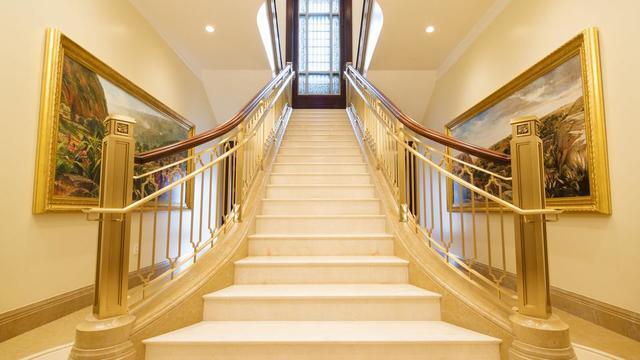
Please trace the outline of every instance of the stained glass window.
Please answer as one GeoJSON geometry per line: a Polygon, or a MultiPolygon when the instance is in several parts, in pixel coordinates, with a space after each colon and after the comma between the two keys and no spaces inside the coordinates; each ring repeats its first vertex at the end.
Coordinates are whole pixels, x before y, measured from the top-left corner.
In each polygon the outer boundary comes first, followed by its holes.
{"type": "Polygon", "coordinates": [[[341,90],[340,83],[340,48],[340,0],[300,0],[299,4],[298,69],[298,94],[303,95],[339,95],[341,90]]]}

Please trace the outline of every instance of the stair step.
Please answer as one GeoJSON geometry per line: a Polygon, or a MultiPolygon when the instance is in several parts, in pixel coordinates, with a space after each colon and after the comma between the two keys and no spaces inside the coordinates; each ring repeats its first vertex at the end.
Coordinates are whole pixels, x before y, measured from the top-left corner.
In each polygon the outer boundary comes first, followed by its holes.
{"type": "Polygon", "coordinates": [[[304,146],[315,147],[327,148],[336,147],[344,147],[357,146],[356,138],[351,136],[351,139],[343,140],[334,140],[328,139],[324,140],[312,139],[306,139],[302,138],[298,140],[283,139],[282,144],[288,147],[306,147],[304,146]]]}
{"type": "Polygon", "coordinates": [[[204,321],[191,326],[143,341],[146,347],[146,360],[180,359],[191,360],[198,359],[236,360],[243,359],[268,360],[284,359],[331,360],[343,359],[360,360],[446,359],[451,360],[469,359],[480,360],[496,360],[500,358],[499,348],[500,340],[439,321],[217,321],[204,321]]]}
{"type": "Polygon", "coordinates": [[[275,162],[271,171],[278,173],[294,173],[298,172],[303,173],[367,173],[368,170],[367,166],[364,162],[356,163],[333,163],[335,164],[327,163],[291,163],[275,162]]]}
{"type": "Polygon", "coordinates": [[[294,134],[288,134],[286,133],[283,138],[283,142],[295,141],[299,141],[303,142],[308,141],[350,141],[355,142],[356,138],[353,134],[329,134],[325,135],[307,134],[302,135],[294,134]]]}
{"type": "Polygon", "coordinates": [[[375,189],[373,185],[344,185],[326,184],[290,185],[267,185],[266,193],[266,197],[270,199],[284,199],[297,198],[320,199],[362,198],[371,198],[375,197],[375,189]]]}
{"type": "Polygon", "coordinates": [[[235,262],[235,284],[354,284],[358,283],[371,284],[408,283],[408,262],[397,257],[389,256],[257,256],[245,258],[235,262]]]}
{"type": "Polygon", "coordinates": [[[321,234],[326,233],[333,234],[337,234],[380,233],[384,233],[386,229],[386,217],[383,215],[258,215],[256,218],[256,233],[282,234],[321,234]]]}
{"type": "Polygon", "coordinates": [[[369,321],[430,320],[440,320],[440,295],[406,284],[278,284],[274,285],[235,285],[204,296],[204,321],[266,321],[271,320],[298,321],[365,320],[369,321]]]}
{"type": "Polygon", "coordinates": [[[283,144],[279,150],[279,155],[325,155],[362,155],[359,147],[355,144],[348,146],[333,147],[319,146],[311,146],[308,144],[305,146],[288,146],[283,144]]]}
{"type": "Polygon", "coordinates": [[[368,173],[271,173],[270,179],[270,183],[275,185],[278,184],[282,185],[286,184],[299,185],[307,185],[311,184],[316,185],[366,185],[370,184],[371,178],[368,173]]]}
{"type": "Polygon", "coordinates": [[[249,256],[256,256],[372,256],[392,256],[394,251],[393,236],[386,234],[315,234],[311,235],[267,234],[258,234],[249,236],[249,256]]]}
{"type": "Polygon", "coordinates": [[[337,124],[321,124],[323,123],[315,124],[302,124],[294,123],[290,122],[287,127],[287,131],[321,131],[325,132],[340,131],[348,131],[353,133],[353,129],[348,122],[337,124]]]}
{"type": "Polygon", "coordinates": [[[356,215],[360,214],[365,215],[376,215],[381,213],[379,199],[371,198],[330,199],[315,199],[296,197],[293,196],[288,199],[263,199],[262,206],[262,214],[267,215],[356,215]]]}
{"type": "Polygon", "coordinates": [[[285,137],[290,136],[301,136],[299,137],[308,136],[349,136],[350,139],[354,137],[353,131],[349,128],[345,127],[344,129],[333,129],[329,130],[325,129],[312,129],[306,128],[296,129],[288,127],[285,133],[285,137]]]}
{"type": "Polygon", "coordinates": [[[359,154],[355,155],[332,155],[328,154],[324,155],[317,155],[313,154],[309,155],[296,155],[292,154],[282,155],[277,155],[276,162],[281,163],[303,163],[312,164],[316,163],[321,164],[329,164],[352,163],[364,163],[363,157],[359,154]]]}

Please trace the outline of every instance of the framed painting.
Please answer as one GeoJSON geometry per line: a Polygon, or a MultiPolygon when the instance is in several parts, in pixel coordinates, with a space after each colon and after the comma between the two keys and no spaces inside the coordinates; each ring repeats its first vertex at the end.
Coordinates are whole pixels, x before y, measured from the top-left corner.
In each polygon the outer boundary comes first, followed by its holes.
{"type": "MultiPolygon", "coordinates": [[[[50,211],[73,211],[98,205],[102,138],[104,134],[103,120],[110,114],[128,115],[136,120],[134,134],[137,152],[146,151],[193,137],[195,130],[194,125],[85,50],[56,29],[47,29],[46,40],[34,191],[33,212],[37,214],[50,211]]],[[[178,167],[160,171],[152,175],[134,182],[134,201],[167,185],[195,166],[192,161],[186,161],[178,167]]],[[[135,171],[138,176],[159,167],[187,157],[191,152],[186,152],[157,162],[136,166],[135,171]]],[[[190,183],[182,196],[172,196],[172,206],[191,206],[193,187],[190,183]]],[[[168,194],[159,199],[159,206],[167,206],[168,194]]]]}
{"type": "MultiPolygon", "coordinates": [[[[597,29],[589,28],[482,101],[446,125],[445,129],[448,134],[458,139],[504,153],[510,153],[511,128],[510,121],[525,115],[536,115],[541,121],[541,137],[544,148],[546,206],[572,212],[594,212],[611,215],[611,206],[606,136],[598,35],[597,29]]],[[[455,165],[450,169],[459,176],[473,178],[475,185],[498,195],[495,183],[489,184],[489,176],[478,171],[455,165]]],[[[468,211],[472,194],[468,191],[460,191],[449,182],[448,187],[448,204],[450,209],[468,211]]],[[[511,175],[510,166],[492,163],[462,153],[452,153],[457,158],[506,177],[511,175]]],[[[504,199],[511,200],[510,182],[502,185],[501,194],[504,199]]]]}

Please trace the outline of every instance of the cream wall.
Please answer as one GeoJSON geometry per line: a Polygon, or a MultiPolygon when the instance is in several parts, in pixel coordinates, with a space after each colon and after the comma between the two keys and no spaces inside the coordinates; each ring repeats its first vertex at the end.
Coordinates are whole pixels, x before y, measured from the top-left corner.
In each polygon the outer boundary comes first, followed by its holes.
{"type": "Polygon", "coordinates": [[[56,214],[32,215],[31,211],[42,64],[45,28],[56,27],[101,59],[163,102],[195,123],[199,131],[215,125],[214,116],[200,81],[126,0],[21,0],[1,2],[0,10],[3,19],[1,68],[2,120],[3,138],[0,142],[0,166],[3,172],[1,189],[3,205],[0,209],[0,273],[2,277],[2,289],[0,297],[0,313],[91,284],[94,277],[97,225],[79,214],[56,214]]]}
{"type": "Polygon", "coordinates": [[[637,228],[637,217],[640,194],[638,188],[640,173],[640,161],[634,150],[640,133],[638,115],[640,73],[637,68],[640,61],[640,49],[636,46],[639,27],[636,16],[640,13],[640,3],[636,0],[618,0],[611,2],[596,0],[513,0],[505,9],[470,46],[458,61],[438,80],[424,120],[427,125],[436,129],[443,129],[443,125],[476,103],[532,65],[587,27],[596,26],[600,29],[606,120],[613,206],[613,216],[564,214],[559,222],[548,224],[549,242],[550,276],[552,285],[640,313],[640,271],[637,264],[640,257],[640,235],[637,228]]]}
{"type": "Polygon", "coordinates": [[[204,86],[210,102],[214,110],[215,117],[222,123],[228,120],[234,115],[262,88],[271,80],[272,76],[271,70],[267,69],[261,70],[206,70],[202,72],[202,78],[204,86]]]}
{"type": "Polygon", "coordinates": [[[428,102],[432,94],[436,83],[436,71],[386,70],[369,70],[366,77],[399,107],[405,113],[418,121],[424,117],[428,102]]]}

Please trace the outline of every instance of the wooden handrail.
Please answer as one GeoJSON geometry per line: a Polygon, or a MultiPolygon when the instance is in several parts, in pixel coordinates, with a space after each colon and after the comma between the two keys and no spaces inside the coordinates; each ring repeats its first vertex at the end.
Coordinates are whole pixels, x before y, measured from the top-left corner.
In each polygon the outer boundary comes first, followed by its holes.
{"type": "Polygon", "coordinates": [[[230,132],[245,120],[248,115],[255,110],[260,103],[271,91],[278,83],[289,75],[292,70],[290,63],[275,77],[266,85],[237,113],[228,121],[215,128],[208,130],[188,139],[138,154],[135,157],[135,162],[141,164],[153,161],[188,150],[200,145],[204,144],[230,132]]]}
{"type": "Polygon", "coordinates": [[[455,138],[423,126],[404,113],[387,97],[352,66],[348,66],[346,71],[352,75],[366,87],[370,92],[374,94],[391,113],[396,118],[405,126],[417,134],[440,144],[477,157],[490,161],[498,163],[510,163],[511,159],[509,155],[464,142],[455,138]]]}

